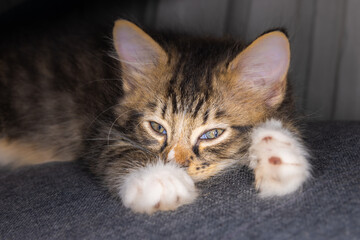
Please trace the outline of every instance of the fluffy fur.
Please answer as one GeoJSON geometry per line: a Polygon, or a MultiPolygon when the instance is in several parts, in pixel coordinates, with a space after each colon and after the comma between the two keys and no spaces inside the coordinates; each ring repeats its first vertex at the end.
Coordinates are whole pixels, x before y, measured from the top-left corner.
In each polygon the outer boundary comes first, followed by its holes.
{"type": "Polygon", "coordinates": [[[151,163],[142,168],[132,170],[124,179],[119,181],[119,194],[121,197],[125,206],[130,208],[137,212],[150,214],[158,210],[174,210],[179,206],[193,202],[197,196],[197,192],[193,181],[187,173],[185,169],[180,168],[177,164],[173,163],[166,164],[160,160],[155,163],[151,163]]]}
{"type": "Polygon", "coordinates": [[[250,168],[254,169],[255,177],[255,183],[256,187],[260,192],[261,196],[265,197],[272,196],[281,196],[293,192],[299,188],[310,175],[310,166],[306,159],[309,157],[308,153],[299,139],[287,129],[283,127],[281,122],[277,120],[271,119],[262,124],[254,129],[252,133],[252,142],[249,150],[250,154],[250,168]]]}
{"type": "Polygon", "coordinates": [[[0,43],[0,146],[11,146],[12,152],[35,156],[45,152],[48,159],[77,160],[87,167],[116,196],[122,199],[123,205],[137,212],[150,213],[159,210],[171,210],[194,201],[197,195],[194,182],[205,180],[233,166],[247,165],[254,170],[257,188],[262,196],[278,196],[296,191],[309,176],[309,167],[306,150],[301,141],[301,134],[296,125],[296,116],[290,87],[287,81],[287,74],[290,62],[290,47],[286,35],[278,31],[270,32],[261,36],[248,46],[231,39],[194,38],[170,34],[148,34],[129,21],[118,20],[113,31],[113,52],[109,57],[106,45],[98,38],[76,39],[72,36],[28,38],[25,43],[16,38],[0,43]],[[216,129],[216,137],[207,140],[201,137],[207,134],[216,129]],[[16,151],[17,146],[26,147],[26,151],[16,151]],[[79,41],[83,44],[71,44],[79,41]]]}

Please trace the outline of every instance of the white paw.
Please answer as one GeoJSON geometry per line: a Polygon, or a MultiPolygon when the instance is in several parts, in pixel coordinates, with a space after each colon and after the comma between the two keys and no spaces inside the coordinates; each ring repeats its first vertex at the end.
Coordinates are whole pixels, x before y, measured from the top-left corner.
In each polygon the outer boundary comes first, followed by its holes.
{"type": "Polygon", "coordinates": [[[173,210],[184,204],[188,204],[194,201],[197,196],[196,188],[193,181],[184,169],[173,163],[169,163],[165,164],[160,161],[156,163],[147,165],[146,167],[140,168],[133,171],[127,175],[120,189],[120,195],[125,206],[136,212],[150,214],[159,210],[164,211],[169,210],[173,210]]]}
{"type": "Polygon", "coordinates": [[[306,158],[308,155],[307,151],[298,139],[289,131],[283,127],[280,121],[274,120],[270,120],[255,129],[252,134],[252,144],[249,151],[250,155],[250,168],[254,169],[255,177],[255,182],[256,188],[260,191],[260,195],[264,197],[275,196],[280,196],[294,192],[310,177],[310,166],[306,158]]]}

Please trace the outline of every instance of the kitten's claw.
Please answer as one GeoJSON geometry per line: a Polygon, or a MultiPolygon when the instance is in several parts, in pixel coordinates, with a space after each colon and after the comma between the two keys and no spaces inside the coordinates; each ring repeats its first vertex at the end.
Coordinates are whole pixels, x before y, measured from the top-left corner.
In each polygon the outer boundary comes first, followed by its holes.
{"type": "Polygon", "coordinates": [[[172,163],[165,164],[159,161],[158,163],[148,165],[148,166],[135,170],[128,174],[120,190],[120,193],[124,206],[130,208],[135,212],[151,214],[156,211],[160,211],[173,210],[184,204],[188,204],[194,201],[197,195],[196,189],[193,181],[185,170],[172,163]]]}
{"type": "Polygon", "coordinates": [[[284,128],[280,121],[270,120],[253,130],[252,138],[252,144],[249,151],[250,155],[250,168],[254,169],[255,177],[255,186],[260,191],[260,195],[264,197],[275,196],[280,196],[291,193],[297,190],[310,175],[310,167],[306,159],[308,155],[305,149],[293,134],[284,128]]]}

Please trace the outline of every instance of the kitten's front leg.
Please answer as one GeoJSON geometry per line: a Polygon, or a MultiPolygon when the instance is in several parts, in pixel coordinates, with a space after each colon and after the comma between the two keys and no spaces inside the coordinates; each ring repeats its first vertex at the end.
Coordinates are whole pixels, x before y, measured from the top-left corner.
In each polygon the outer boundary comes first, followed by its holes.
{"type": "Polygon", "coordinates": [[[291,193],[299,189],[304,182],[310,177],[310,166],[307,160],[308,154],[306,149],[298,138],[290,131],[284,127],[280,121],[272,119],[258,126],[253,130],[251,138],[252,142],[249,150],[250,160],[250,168],[254,169],[255,177],[255,182],[256,188],[260,191],[260,195],[264,197],[276,196],[280,196],[291,193]]]}
{"type": "Polygon", "coordinates": [[[149,161],[150,156],[135,153],[132,158],[130,154],[121,155],[123,159],[119,159],[108,165],[105,171],[105,175],[106,181],[112,191],[120,197],[125,207],[131,208],[134,212],[151,214],[156,211],[161,211],[174,210],[180,206],[193,202],[197,196],[197,192],[193,181],[186,171],[177,164],[172,162],[166,163],[159,159],[154,159],[149,161]],[[132,159],[136,157],[139,159],[132,159]]]}

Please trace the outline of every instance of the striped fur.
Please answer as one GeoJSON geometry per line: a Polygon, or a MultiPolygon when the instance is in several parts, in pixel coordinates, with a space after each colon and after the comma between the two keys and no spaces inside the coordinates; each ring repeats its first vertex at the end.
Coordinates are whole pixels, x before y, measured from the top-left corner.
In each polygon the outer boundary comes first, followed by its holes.
{"type": "Polygon", "coordinates": [[[49,158],[72,160],[77,159],[85,165],[109,187],[110,191],[118,195],[118,187],[133,170],[161,161],[165,162],[174,161],[184,169],[194,181],[204,180],[236,165],[249,164],[248,155],[251,132],[254,127],[268,119],[273,118],[281,120],[284,126],[296,135],[300,135],[295,125],[295,115],[290,87],[285,79],[276,88],[257,90],[250,88],[248,83],[239,81],[238,71],[233,69],[246,45],[231,39],[194,38],[172,34],[152,34],[152,38],[134,25],[125,21],[118,21],[114,30],[114,42],[115,50],[112,58],[103,52],[84,51],[84,48],[97,49],[103,45],[101,40],[88,41],[80,46],[70,44],[70,40],[58,40],[55,45],[44,38],[40,48],[34,49],[32,44],[40,40],[35,39],[17,48],[18,40],[14,43],[5,42],[0,47],[0,132],[1,142],[14,146],[16,142],[30,142],[27,152],[45,151],[49,158]],[[212,141],[199,140],[201,134],[215,128],[225,129],[224,133],[212,141]],[[124,48],[122,40],[127,33],[135,35],[134,42],[127,43],[130,47],[147,46],[138,52],[139,56],[132,56],[136,50],[124,48]],[[151,129],[149,121],[155,121],[165,127],[168,135],[160,136],[151,129]],[[279,99],[269,105],[266,101],[275,94],[279,99]],[[125,34],[116,30],[126,28],[125,34]],[[24,64],[17,63],[24,56],[24,64]],[[62,51],[57,50],[56,46],[60,46],[62,51]]]}

